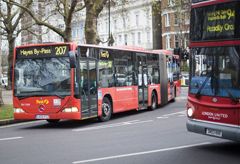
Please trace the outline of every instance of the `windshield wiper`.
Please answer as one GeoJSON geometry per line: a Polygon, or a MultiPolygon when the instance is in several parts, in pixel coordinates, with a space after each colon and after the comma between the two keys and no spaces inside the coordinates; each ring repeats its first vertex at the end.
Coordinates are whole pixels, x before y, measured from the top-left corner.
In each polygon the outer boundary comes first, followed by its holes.
{"type": "Polygon", "coordinates": [[[233,95],[225,85],[221,85],[223,86],[223,89],[225,89],[230,98],[233,102],[237,104],[239,102],[237,98],[233,96],[233,95]]]}

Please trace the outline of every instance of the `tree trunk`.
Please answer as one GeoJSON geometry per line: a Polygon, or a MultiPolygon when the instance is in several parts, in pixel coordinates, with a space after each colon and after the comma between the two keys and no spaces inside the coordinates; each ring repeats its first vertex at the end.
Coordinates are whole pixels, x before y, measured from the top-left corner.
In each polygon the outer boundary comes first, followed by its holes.
{"type": "Polygon", "coordinates": [[[73,16],[64,18],[65,25],[64,36],[64,42],[68,42],[72,41],[72,26],[71,28],[72,21],[72,17],[73,16]]]}
{"type": "Polygon", "coordinates": [[[64,33],[64,39],[63,37],[64,41],[65,42],[71,42],[72,41],[72,37],[71,30],[72,32],[71,27],[71,23],[70,25],[66,27],[66,29],[64,33]]]}
{"type": "Polygon", "coordinates": [[[98,44],[97,37],[97,16],[94,12],[94,8],[86,7],[86,14],[85,29],[85,33],[86,43],[89,44],[98,44]]]}
{"type": "Polygon", "coordinates": [[[15,39],[11,37],[9,37],[8,40],[9,47],[8,54],[8,85],[7,89],[12,89],[12,75],[13,69],[12,71],[13,67],[13,56],[15,44],[15,39]]]}

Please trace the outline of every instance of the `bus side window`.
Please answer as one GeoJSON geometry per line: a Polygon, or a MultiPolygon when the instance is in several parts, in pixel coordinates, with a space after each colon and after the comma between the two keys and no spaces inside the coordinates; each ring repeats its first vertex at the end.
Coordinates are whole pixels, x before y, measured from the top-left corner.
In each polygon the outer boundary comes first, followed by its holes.
{"type": "Polygon", "coordinates": [[[102,62],[100,59],[99,64],[99,87],[105,88],[108,87],[112,87],[114,86],[114,82],[112,61],[106,61],[102,60],[102,62]]]}

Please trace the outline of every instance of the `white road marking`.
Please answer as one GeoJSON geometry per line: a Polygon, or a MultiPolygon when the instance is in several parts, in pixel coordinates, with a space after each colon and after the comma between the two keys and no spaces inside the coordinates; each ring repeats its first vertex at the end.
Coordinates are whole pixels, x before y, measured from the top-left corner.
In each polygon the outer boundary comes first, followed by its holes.
{"type": "Polygon", "coordinates": [[[18,139],[22,139],[24,137],[12,137],[10,138],[0,138],[0,141],[15,140],[18,139]]]}
{"type": "Polygon", "coordinates": [[[162,116],[166,117],[178,114],[185,114],[186,113],[185,109],[184,111],[182,111],[174,113],[166,114],[162,116]]]}
{"type": "Polygon", "coordinates": [[[178,117],[186,117],[186,115],[180,114],[182,115],[178,115],[178,117]]]}
{"type": "Polygon", "coordinates": [[[157,119],[166,119],[170,117],[168,117],[157,117],[157,119]]]}
{"type": "Polygon", "coordinates": [[[166,119],[170,117],[168,116],[179,115],[184,115],[185,116],[186,111],[184,111],[186,110],[174,113],[166,114],[162,116],[157,117],[157,119],[166,119]]]}
{"type": "Polygon", "coordinates": [[[13,125],[0,126],[0,129],[8,128],[13,127],[18,127],[19,126],[32,124],[37,123],[45,122],[45,120],[40,120],[38,121],[33,121],[20,123],[12,124],[13,125]]]}
{"type": "Polygon", "coordinates": [[[138,124],[146,123],[154,121],[152,120],[146,120],[142,121],[138,120],[134,120],[132,121],[122,122],[113,124],[109,124],[105,125],[92,127],[86,128],[73,129],[72,131],[78,132],[83,131],[96,130],[110,128],[124,126],[138,124]]]}
{"type": "Polygon", "coordinates": [[[127,157],[142,155],[155,153],[169,151],[182,149],[194,147],[206,145],[211,144],[210,142],[205,142],[201,143],[188,145],[185,145],[176,147],[166,148],[154,150],[147,151],[134,153],[118,155],[114,156],[111,156],[99,158],[84,160],[71,162],[74,164],[86,163],[93,162],[102,161],[104,160],[115,159],[127,157]]]}

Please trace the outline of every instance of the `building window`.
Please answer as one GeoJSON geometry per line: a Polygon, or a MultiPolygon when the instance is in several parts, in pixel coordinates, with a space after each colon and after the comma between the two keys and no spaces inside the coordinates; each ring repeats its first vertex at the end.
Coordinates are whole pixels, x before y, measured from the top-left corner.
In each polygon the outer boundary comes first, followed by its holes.
{"type": "Polygon", "coordinates": [[[148,30],[147,35],[147,43],[150,43],[150,32],[148,30]]]}
{"type": "Polygon", "coordinates": [[[117,27],[117,20],[115,18],[114,23],[114,28],[116,31],[117,27]]]}
{"type": "Polygon", "coordinates": [[[126,28],[126,20],[124,16],[123,19],[123,28],[126,28]]]}
{"type": "Polygon", "coordinates": [[[127,45],[127,43],[128,37],[126,33],[124,36],[124,44],[127,45]]]}
{"type": "Polygon", "coordinates": [[[149,25],[150,25],[150,20],[149,22],[150,18],[150,14],[148,13],[150,13],[149,9],[146,9],[146,24],[149,25]]]}
{"type": "Polygon", "coordinates": [[[170,25],[170,23],[169,14],[165,14],[165,27],[169,27],[170,25]]]}
{"type": "Polygon", "coordinates": [[[118,36],[119,40],[119,44],[122,44],[122,35],[120,35],[118,36]]]}
{"type": "Polygon", "coordinates": [[[141,32],[138,32],[138,44],[141,44],[141,32]]]}
{"type": "Polygon", "coordinates": [[[175,47],[178,48],[179,46],[179,36],[175,35],[175,47]]]}
{"type": "Polygon", "coordinates": [[[136,26],[139,26],[139,16],[140,15],[136,14],[136,26]]]}
{"type": "Polygon", "coordinates": [[[168,34],[166,37],[166,49],[170,49],[170,36],[168,34]]]}
{"type": "Polygon", "coordinates": [[[108,21],[109,20],[105,19],[105,31],[107,34],[108,30],[108,21]]]}
{"type": "Polygon", "coordinates": [[[135,45],[135,33],[130,34],[132,35],[132,45],[135,45]]]}
{"type": "Polygon", "coordinates": [[[179,23],[178,18],[178,17],[177,13],[174,13],[174,25],[178,25],[178,21],[179,23]]]}

